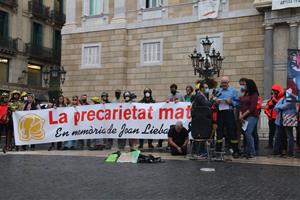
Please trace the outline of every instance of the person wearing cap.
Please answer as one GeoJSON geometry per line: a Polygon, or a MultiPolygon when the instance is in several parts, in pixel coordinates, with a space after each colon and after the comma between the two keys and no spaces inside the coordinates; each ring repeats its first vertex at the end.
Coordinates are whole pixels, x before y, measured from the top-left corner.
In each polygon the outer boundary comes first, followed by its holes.
{"type": "MultiPolygon", "coordinates": [[[[6,140],[6,146],[7,150],[12,150],[13,146],[11,145],[13,145],[12,141],[14,136],[13,134],[14,132],[12,116],[12,113],[16,111],[22,111],[24,107],[24,105],[21,101],[20,98],[21,94],[20,91],[16,90],[15,90],[11,92],[11,98],[10,98],[8,107],[9,111],[9,119],[8,134],[6,140]]],[[[17,152],[19,149],[17,146],[16,148],[17,152]]]]}
{"type": "Polygon", "coordinates": [[[170,146],[172,155],[186,155],[187,153],[187,147],[189,139],[188,132],[188,131],[184,126],[183,128],[183,123],[180,121],[178,121],[175,125],[171,126],[168,133],[168,142],[170,146]]]}
{"type": "Polygon", "coordinates": [[[23,91],[21,94],[21,98],[20,96],[22,102],[25,104],[27,102],[28,96],[27,92],[23,91]]]}
{"type": "Polygon", "coordinates": [[[122,93],[120,89],[116,89],[118,90],[115,90],[115,100],[114,98],[113,103],[122,103],[121,94],[122,93]]]}
{"type": "MultiPolygon", "coordinates": [[[[142,97],[144,98],[140,100],[139,103],[143,103],[150,104],[148,103],[153,103],[157,102],[153,99],[152,94],[152,90],[149,88],[145,88],[143,92],[144,96],[142,97]]],[[[148,139],[148,147],[149,149],[153,149],[155,147],[152,144],[153,140],[152,139],[148,139]]],[[[139,142],[139,147],[138,147],[139,149],[143,149],[144,141],[144,139],[140,139],[139,142]]]]}
{"type": "Polygon", "coordinates": [[[100,104],[100,98],[96,96],[95,96],[91,98],[92,104],[100,104]]]}
{"type": "MultiPolygon", "coordinates": [[[[110,150],[112,148],[113,144],[113,139],[111,138],[107,138],[109,139],[105,139],[103,140],[104,144],[106,150],[110,150]]],[[[102,92],[101,97],[101,102],[102,104],[111,103],[109,100],[109,96],[107,92],[102,92]]]]}
{"type": "MultiPolygon", "coordinates": [[[[0,143],[1,145],[1,140],[2,134],[6,136],[7,138],[8,131],[8,127],[9,117],[8,108],[9,94],[5,92],[1,94],[0,99],[0,143]]],[[[6,149],[4,146],[2,149],[3,153],[6,153],[6,149]]]]}

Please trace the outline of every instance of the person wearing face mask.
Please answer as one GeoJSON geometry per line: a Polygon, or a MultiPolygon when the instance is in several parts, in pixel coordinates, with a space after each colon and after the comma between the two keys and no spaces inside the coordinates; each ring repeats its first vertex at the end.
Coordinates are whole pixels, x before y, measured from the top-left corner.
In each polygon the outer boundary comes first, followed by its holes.
{"type": "Polygon", "coordinates": [[[233,154],[232,154],[234,158],[239,158],[238,139],[236,131],[236,125],[235,121],[234,108],[236,107],[238,98],[238,93],[234,88],[229,86],[229,77],[226,77],[226,76],[221,78],[221,82],[220,87],[218,90],[219,95],[215,100],[216,105],[218,106],[217,121],[218,126],[217,129],[216,152],[222,152],[223,140],[224,136],[226,138],[229,143],[229,149],[233,149],[233,154]],[[227,134],[225,134],[225,129],[226,131],[227,134]]]}
{"type": "Polygon", "coordinates": [[[26,104],[28,97],[27,91],[26,93],[25,91],[21,93],[21,101],[25,104],[26,104]]]}
{"type": "Polygon", "coordinates": [[[193,87],[189,85],[187,86],[186,87],[186,96],[185,94],[184,98],[186,102],[191,102],[191,101],[193,98],[193,87]]]}
{"type": "Polygon", "coordinates": [[[203,92],[207,99],[209,99],[209,87],[207,83],[205,83],[203,84],[204,90],[203,92]]]}
{"type": "MultiPolygon", "coordinates": [[[[131,103],[131,92],[129,91],[125,91],[123,94],[123,99],[124,99],[123,103],[131,103]]],[[[118,149],[120,150],[124,150],[125,148],[127,139],[118,139],[118,149]]]]}
{"type": "Polygon", "coordinates": [[[89,105],[89,103],[87,101],[87,95],[85,94],[83,94],[80,99],[80,104],[83,105],[89,105]]]}
{"type": "Polygon", "coordinates": [[[178,87],[176,84],[171,84],[170,87],[170,93],[171,93],[167,98],[166,102],[183,102],[185,101],[183,95],[182,95],[177,91],[178,87]]]}
{"type": "Polygon", "coordinates": [[[121,95],[121,91],[122,90],[118,89],[116,90],[115,91],[115,101],[114,99],[113,103],[122,103],[121,95]]]}
{"type": "MultiPolygon", "coordinates": [[[[109,138],[110,139],[104,139],[103,142],[104,140],[104,145],[106,150],[111,150],[111,149],[113,145],[113,139],[109,138]]],[[[101,103],[104,104],[111,103],[109,100],[109,96],[107,92],[102,92],[101,97],[101,103]]]]}
{"type": "Polygon", "coordinates": [[[272,87],[271,97],[266,104],[264,110],[264,112],[268,118],[269,134],[268,146],[265,148],[269,149],[273,149],[274,139],[276,129],[276,125],[275,122],[277,114],[275,110],[274,109],[279,100],[284,96],[284,91],[282,87],[278,84],[274,84],[272,87]]]}
{"type": "MultiPolygon", "coordinates": [[[[151,103],[155,103],[155,101],[152,96],[152,90],[149,88],[145,88],[143,92],[144,94],[143,100],[142,98],[139,102],[140,103],[147,103],[147,104],[151,103]]],[[[149,149],[153,149],[155,147],[152,144],[153,140],[152,139],[148,139],[148,147],[149,149]]],[[[140,139],[139,142],[139,147],[137,148],[142,149],[143,149],[144,141],[144,139],[140,139]]]]}

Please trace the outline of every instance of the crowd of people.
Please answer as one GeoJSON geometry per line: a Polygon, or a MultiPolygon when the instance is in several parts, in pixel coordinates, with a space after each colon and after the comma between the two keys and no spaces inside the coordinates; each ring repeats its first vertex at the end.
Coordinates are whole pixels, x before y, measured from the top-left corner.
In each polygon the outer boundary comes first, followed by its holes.
{"type": "MultiPolygon", "coordinates": [[[[219,86],[214,88],[209,88],[208,84],[202,81],[197,81],[195,87],[187,85],[185,94],[180,93],[176,84],[170,85],[170,94],[166,97],[165,102],[190,102],[194,105],[201,105],[208,106],[213,112],[212,119],[213,127],[215,148],[216,152],[229,151],[235,159],[244,156],[248,159],[255,159],[259,151],[258,123],[262,108],[262,100],[259,94],[255,81],[247,78],[241,78],[239,82],[240,88],[236,89],[230,85],[229,77],[222,77],[219,86]]],[[[39,104],[36,100],[34,94],[17,91],[12,91],[10,94],[5,92],[1,94],[0,105],[0,128],[1,134],[6,136],[3,152],[15,150],[27,150],[28,146],[15,146],[13,141],[13,128],[12,113],[16,111],[63,107],[107,103],[127,103],[131,102],[150,103],[155,103],[151,88],[145,88],[143,92],[143,97],[138,101],[136,95],[128,90],[123,92],[118,89],[115,92],[114,99],[110,101],[108,93],[102,92],[100,97],[94,96],[89,100],[88,96],[84,94],[80,96],[74,96],[70,99],[62,95],[60,95],[51,102],[46,105],[39,104]]],[[[300,121],[298,104],[287,100],[286,95],[289,91],[284,91],[280,85],[274,83],[271,93],[272,95],[266,104],[263,111],[267,115],[269,122],[269,137],[267,149],[272,149],[273,155],[290,156],[294,156],[294,153],[300,150],[300,121]],[[296,146],[294,149],[294,137],[293,132],[294,127],[297,129],[296,146]]],[[[186,155],[189,142],[189,130],[184,128],[182,122],[178,122],[169,129],[167,145],[173,155],[186,155]]],[[[83,149],[86,147],[91,150],[111,149],[114,143],[114,139],[93,139],[84,141],[84,140],[61,142],[53,143],[49,145],[49,149],[66,150],[83,149]]],[[[128,139],[130,150],[135,148],[144,149],[144,139],[128,139]]],[[[127,139],[117,139],[117,148],[121,150],[126,147],[127,139]]],[[[207,153],[205,150],[197,151],[200,157],[206,157],[207,153]]],[[[154,149],[153,140],[147,140],[148,148],[154,149]]],[[[165,140],[158,140],[157,145],[158,148],[162,148],[165,140]]],[[[35,145],[30,145],[30,150],[35,150],[35,145]]]]}

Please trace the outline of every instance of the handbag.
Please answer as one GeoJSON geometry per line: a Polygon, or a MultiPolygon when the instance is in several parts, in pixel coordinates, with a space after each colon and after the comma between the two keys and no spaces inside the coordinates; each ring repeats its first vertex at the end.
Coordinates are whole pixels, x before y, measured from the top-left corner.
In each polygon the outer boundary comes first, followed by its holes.
{"type": "Polygon", "coordinates": [[[283,122],[283,126],[290,127],[297,127],[298,125],[298,114],[296,113],[294,114],[282,114],[283,122]]]}

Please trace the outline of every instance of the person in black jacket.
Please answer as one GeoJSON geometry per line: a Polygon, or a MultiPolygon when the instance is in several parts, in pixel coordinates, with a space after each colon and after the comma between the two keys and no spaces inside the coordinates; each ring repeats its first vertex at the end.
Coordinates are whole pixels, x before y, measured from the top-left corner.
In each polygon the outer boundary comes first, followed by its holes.
{"type": "MultiPolygon", "coordinates": [[[[143,92],[144,94],[144,95],[143,99],[138,102],[140,103],[155,103],[155,101],[152,96],[152,90],[149,88],[145,88],[143,92]]],[[[153,140],[152,139],[148,139],[148,147],[149,149],[153,149],[155,147],[152,144],[153,140]]],[[[140,139],[139,142],[139,147],[137,148],[142,149],[143,149],[144,141],[144,139],[140,139]]]]}
{"type": "MultiPolygon", "coordinates": [[[[39,110],[41,109],[39,104],[36,103],[38,102],[36,102],[34,94],[30,93],[28,93],[27,100],[27,101],[24,107],[24,111],[35,110],[39,110]]],[[[30,145],[30,149],[33,150],[35,149],[35,145],[30,145]]],[[[26,146],[24,144],[22,147],[22,150],[26,150],[26,146]]]]}

